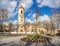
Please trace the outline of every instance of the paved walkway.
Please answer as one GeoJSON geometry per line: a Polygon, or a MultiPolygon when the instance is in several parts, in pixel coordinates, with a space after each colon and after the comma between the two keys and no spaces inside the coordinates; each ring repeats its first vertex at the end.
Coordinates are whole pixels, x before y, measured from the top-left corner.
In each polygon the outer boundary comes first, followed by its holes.
{"type": "Polygon", "coordinates": [[[20,39],[24,37],[27,37],[25,36],[17,36],[15,37],[11,37],[0,39],[0,46],[6,46],[4,45],[9,46],[7,45],[12,44],[10,46],[13,44],[16,45],[14,44],[20,43],[20,39]]]}
{"type": "MultiPolygon", "coordinates": [[[[23,46],[20,44],[24,44],[20,42],[20,39],[24,37],[27,37],[25,36],[15,36],[17,37],[13,36],[15,37],[12,36],[11,37],[7,37],[3,38],[3,36],[0,40],[0,46],[23,46]]],[[[48,37],[52,38],[52,39],[51,43],[48,44],[52,45],[51,44],[58,46],[56,45],[60,46],[60,38],[56,37],[45,36],[48,37]]]]}

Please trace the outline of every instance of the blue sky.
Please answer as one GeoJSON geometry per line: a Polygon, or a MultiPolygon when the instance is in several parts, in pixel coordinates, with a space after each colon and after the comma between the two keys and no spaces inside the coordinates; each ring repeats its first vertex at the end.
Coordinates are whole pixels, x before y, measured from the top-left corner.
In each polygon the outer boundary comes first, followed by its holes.
{"type": "MultiPolygon", "coordinates": [[[[34,9],[38,8],[39,13],[39,17],[40,15],[42,19],[40,20],[44,20],[47,19],[45,20],[49,19],[50,16],[52,16],[52,10],[54,10],[60,12],[60,7],[59,9],[60,5],[60,0],[1,0],[0,3],[0,9],[8,9],[8,21],[15,21],[13,20],[17,21],[18,15],[18,11],[17,11],[19,7],[20,4],[22,4],[25,10],[25,12],[24,16],[26,21],[31,22],[35,21],[35,12],[36,10],[34,9]],[[44,19],[44,17],[45,17],[45,18],[44,19]],[[47,18],[46,19],[46,17],[47,17],[47,18]]],[[[38,19],[39,19],[39,18],[38,17],[38,19]]]]}

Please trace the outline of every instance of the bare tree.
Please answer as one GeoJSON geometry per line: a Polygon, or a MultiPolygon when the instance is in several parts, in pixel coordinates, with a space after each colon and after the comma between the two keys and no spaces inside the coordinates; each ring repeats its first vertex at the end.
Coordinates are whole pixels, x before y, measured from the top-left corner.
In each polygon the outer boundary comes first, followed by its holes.
{"type": "Polygon", "coordinates": [[[57,10],[52,10],[53,16],[52,15],[53,20],[57,25],[57,30],[59,28],[60,20],[60,12],[56,11],[57,10]]]}
{"type": "Polygon", "coordinates": [[[55,24],[52,17],[51,19],[50,17],[51,23],[51,33],[54,34],[55,32],[55,30],[53,29],[57,28],[55,26],[55,24]]]}
{"type": "Polygon", "coordinates": [[[9,26],[9,34],[11,34],[12,27],[12,23],[10,23],[9,26]]]}
{"type": "MultiPolygon", "coordinates": [[[[2,23],[8,18],[7,17],[7,13],[8,15],[7,9],[2,9],[1,12],[1,19],[2,23]]],[[[2,24],[3,26],[3,27],[5,26],[2,24]]],[[[5,32],[6,31],[4,31],[4,32],[5,32]]],[[[4,30],[4,28],[3,29],[4,30]]]]}
{"type": "Polygon", "coordinates": [[[1,12],[2,12],[1,16],[3,21],[7,19],[7,15],[8,13],[7,9],[2,9],[1,12]]]}

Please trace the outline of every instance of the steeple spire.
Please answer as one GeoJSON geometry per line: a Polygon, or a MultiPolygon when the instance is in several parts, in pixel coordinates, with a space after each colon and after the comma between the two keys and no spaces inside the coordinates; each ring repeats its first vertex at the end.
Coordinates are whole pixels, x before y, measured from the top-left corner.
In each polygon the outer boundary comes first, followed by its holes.
{"type": "Polygon", "coordinates": [[[19,6],[19,8],[22,8],[23,7],[21,3],[19,6]]]}

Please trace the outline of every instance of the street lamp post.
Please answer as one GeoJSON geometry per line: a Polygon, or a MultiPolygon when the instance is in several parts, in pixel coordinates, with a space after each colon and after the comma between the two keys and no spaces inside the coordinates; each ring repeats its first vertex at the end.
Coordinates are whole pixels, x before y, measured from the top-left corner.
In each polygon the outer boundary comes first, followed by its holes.
{"type": "Polygon", "coordinates": [[[35,10],[36,16],[35,15],[36,19],[35,17],[36,24],[35,22],[36,26],[36,35],[37,33],[37,22],[38,24],[37,20],[39,16],[39,8],[37,6],[35,10]]]}

